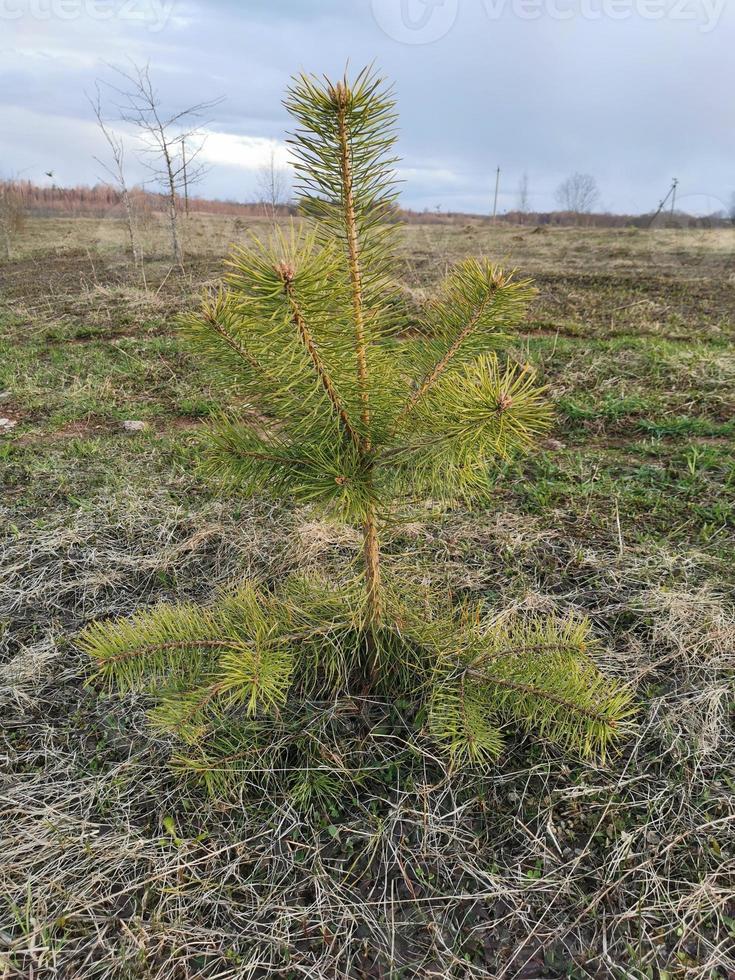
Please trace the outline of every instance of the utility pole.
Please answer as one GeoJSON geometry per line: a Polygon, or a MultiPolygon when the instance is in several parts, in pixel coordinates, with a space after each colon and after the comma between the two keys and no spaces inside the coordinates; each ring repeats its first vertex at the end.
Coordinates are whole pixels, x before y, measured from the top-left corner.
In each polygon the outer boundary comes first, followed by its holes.
{"type": "Polygon", "coordinates": [[[679,182],[677,178],[672,179],[672,185],[664,198],[660,203],[657,210],[649,222],[647,227],[650,229],[658,216],[661,213],[670,197],[673,197],[671,210],[673,215],[676,196],[676,190],[679,182]]]}
{"type": "Polygon", "coordinates": [[[493,213],[492,217],[494,223],[496,219],[499,187],[500,175],[501,171],[499,165],[496,172],[495,192],[494,194],[493,213]]]}

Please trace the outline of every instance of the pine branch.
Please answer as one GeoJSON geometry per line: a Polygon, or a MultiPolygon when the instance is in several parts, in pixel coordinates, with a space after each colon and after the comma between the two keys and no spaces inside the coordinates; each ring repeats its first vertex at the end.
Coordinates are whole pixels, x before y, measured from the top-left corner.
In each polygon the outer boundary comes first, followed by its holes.
{"type": "Polygon", "coordinates": [[[102,669],[141,657],[154,657],[159,654],[175,651],[222,649],[229,649],[232,645],[231,641],[215,639],[203,639],[199,640],[188,640],[170,641],[150,644],[142,643],[114,655],[106,656],[99,654],[99,658],[103,665],[102,669]]]}
{"type": "Polygon", "coordinates": [[[345,77],[337,83],[301,74],[288,91],[284,106],[300,125],[290,140],[294,156],[302,207],[305,212],[318,220],[320,231],[342,242],[347,253],[349,229],[344,217],[348,190],[360,249],[363,257],[370,255],[369,281],[383,273],[386,265],[385,249],[392,230],[385,221],[393,217],[396,195],[393,168],[396,160],[389,155],[396,138],[393,129],[396,117],[393,99],[380,77],[366,67],[353,81],[345,77]]]}
{"type": "Polygon", "coordinates": [[[465,630],[456,630],[454,638],[446,630],[447,646],[440,658],[432,701],[432,734],[454,754],[471,753],[473,737],[483,737],[484,727],[514,723],[537,737],[545,737],[580,755],[604,755],[608,744],[622,735],[631,713],[631,691],[601,673],[590,656],[594,644],[588,621],[560,620],[553,617],[535,617],[528,620],[485,628],[480,621],[465,630]],[[484,706],[483,718],[462,714],[461,697],[484,706]]]}
{"type": "Polygon", "coordinates": [[[460,368],[468,362],[491,351],[501,330],[513,326],[521,320],[535,291],[528,280],[517,280],[486,260],[467,259],[456,266],[442,285],[439,295],[430,305],[419,330],[425,342],[419,356],[416,368],[420,373],[416,388],[399,415],[399,421],[404,420],[450,370],[460,368]]]}
{"type": "Polygon", "coordinates": [[[411,492],[447,498],[457,495],[469,498],[486,496],[492,488],[489,469],[500,460],[506,460],[530,450],[540,435],[551,425],[551,411],[544,398],[544,390],[535,384],[532,372],[516,366],[501,368],[496,355],[485,355],[455,371],[446,373],[416,405],[412,413],[410,430],[402,444],[385,450],[387,464],[396,466],[398,482],[411,492]]]}
{"type": "Polygon", "coordinates": [[[464,342],[475,330],[489,302],[489,297],[485,296],[481,301],[477,309],[468,322],[448,348],[446,352],[434,366],[418,387],[399,416],[399,420],[411,412],[416,405],[444,373],[464,342]]]}
{"type": "Polygon", "coordinates": [[[223,342],[227,349],[231,351],[251,369],[260,372],[264,371],[263,367],[226,325],[227,301],[226,293],[220,289],[211,304],[204,303],[202,310],[202,319],[207,325],[223,342]]]}
{"type": "Polygon", "coordinates": [[[188,604],[176,606],[162,605],[148,612],[141,613],[127,620],[93,623],[82,632],[78,640],[79,646],[99,664],[99,675],[121,688],[129,690],[139,687],[156,687],[173,672],[188,677],[197,677],[208,661],[208,652],[221,648],[227,641],[222,635],[220,625],[210,611],[188,604]]]}
{"type": "Polygon", "coordinates": [[[461,680],[456,684],[445,683],[435,687],[430,700],[428,726],[430,732],[435,739],[446,748],[455,763],[461,765],[478,765],[483,766],[496,761],[501,754],[504,743],[499,727],[493,723],[489,703],[482,689],[461,680]]]}
{"type": "MultiPolygon", "coordinates": [[[[292,319],[301,340],[308,354],[318,379],[331,403],[347,435],[357,448],[361,443],[360,437],[354,429],[340,398],[319,354],[312,334],[305,320],[300,307],[294,294],[293,282],[294,278],[294,271],[291,267],[284,264],[280,270],[283,280],[284,288],[292,314],[292,319]]],[[[368,423],[370,419],[363,416],[363,422],[368,423]]]]}
{"type": "Polygon", "coordinates": [[[617,719],[609,713],[599,711],[581,704],[574,700],[532,684],[523,683],[499,676],[490,672],[484,673],[477,671],[469,670],[466,675],[485,685],[491,685],[524,694],[543,702],[548,702],[563,708],[571,714],[609,726],[614,731],[617,727],[617,719]]]}
{"type": "Polygon", "coordinates": [[[328,509],[347,520],[363,521],[366,513],[375,500],[375,489],[368,475],[364,458],[354,444],[342,438],[311,443],[306,441],[285,441],[275,435],[265,438],[255,433],[250,425],[244,424],[236,417],[223,416],[208,428],[207,435],[210,447],[203,463],[203,472],[217,478],[221,482],[229,481],[250,494],[263,490],[277,496],[290,498],[300,504],[315,504],[328,509]]]}

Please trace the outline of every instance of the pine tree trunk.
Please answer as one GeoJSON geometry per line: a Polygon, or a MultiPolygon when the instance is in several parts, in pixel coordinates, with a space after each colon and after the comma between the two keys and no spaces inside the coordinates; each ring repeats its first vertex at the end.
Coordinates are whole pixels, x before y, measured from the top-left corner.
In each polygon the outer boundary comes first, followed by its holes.
{"type": "MultiPolygon", "coordinates": [[[[363,297],[358,235],[354,199],[350,140],[346,122],[346,107],[347,89],[340,83],[334,88],[334,95],[340,106],[338,117],[339,138],[341,149],[341,169],[343,200],[350,277],[352,290],[358,382],[362,405],[361,417],[365,434],[361,440],[360,453],[366,460],[368,472],[370,468],[371,445],[369,433],[370,415],[367,358],[367,345],[364,322],[363,297]]],[[[375,506],[371,503],[368,508],[363,528],[363,553],[366,589],[366,621],[368,645],[370,650],[374,645],[374,629],[380,623],[382,608],[379,535],[375,506]]]]}
{"type": "Polygon", "coordinates": [[[382,610],[380,554],[378,528],[374,506],[370,505],[363,528],[363,554],[365,570],[367,604],[366,605],[366,615],[367,625],[370,631],[379,624],[382,610]]]}

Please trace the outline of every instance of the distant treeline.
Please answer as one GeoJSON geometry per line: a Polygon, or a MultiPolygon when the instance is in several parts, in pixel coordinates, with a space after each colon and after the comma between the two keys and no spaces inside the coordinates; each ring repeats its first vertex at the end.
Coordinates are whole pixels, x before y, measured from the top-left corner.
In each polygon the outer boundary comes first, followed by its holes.
{"type": "MultiPolygon", "coordinates": [[[[703,216],[694,216],[677,211],[673,217],[667,210],[657,216],[653,212],[637,215],[602,213],[580,213],[568,211],[538,212],[511,211],[498,215],[495,222],[514,226],[549,227],[580,226],[602,228],[648,227],[656,217],[656,227],[680,227],[684,225],[691,228],[729,227],[734,222],[722,213],[703,216]]],[[[398,213],[398,219],[406,223],[439,224],[451,225],[460,223],[485,225],[494,223],[494,219],[488,216],[458,212],[444,212],[428,211],[420,212],[403,210],[398,213]]]]}
{"type": "MultiPolygon", "coordinates": [[[[69,216],[106,217],[122,209],[121,195],[114,187],[104,184],[70,187],[38,186],[29,181],[0,181],[0,190],[11,192],[27,215],[40,217],[69,216]]],[[[562,211],[546,212],[529,212],[513,211],[497,216],[497,223],[536,226],[638,227],[647,227],[654,214],[631,215],[606,213],[582,214],[562,211]]],[[[211,200],[190,196],[187,207],[190,212],[250,217],[272,212],[271,206],[259,202],[245,203],[227,200],[211,200]]],[[[396,210],[396,220],[412,223],[453,225],[459,223],[490,224],[494,220],[489,216],[459,212],[396,210]]],[[[678,211],[674,217],[666,211],[657,218],[657,226],[665,225],[680,226],[684,217],[687,227],[724,227],[732,224],[731,219],[721,213],[704,216],[691,216],[678,211]]],[[[130,192],[134,208],[140,215],[166,211],[167,199],[162,195],[136,187],[130,192]]],[[[296,205],[276,205],[276,211],[283,216],[298,214],[296,205]]],[[[183,196],[179,202],[181,212],[186,208],[183,196]]]]}
{"type": "MultiPolygon", "coordinates": [[[[20,199],[27,214],[31,216],[47,217],[58,216],[85,216],[101,218],[122,208],[122,196],[114,187],[104,184],[70,187],[48,186],[40,187],[29,181],[4,181],[0,186],[12,186],[14,192],[20,199]]],[[[188,211],[239,216],[250,216],[263,214],[263,205],[259,203],[243,203],[231,201],[212,200],[190,197],[188,203],[188,211]]],[[[168,199],[163,195],[135,187],[130,193],[134,208],[141,214],[168,210],[168,199]]],[[[277,210],[285,214],[296,213],[296,207],[277,206],[277,210]]],[[[185,210],[186,203],[182,195],[178,201],[181,212],[185,210]]]]}

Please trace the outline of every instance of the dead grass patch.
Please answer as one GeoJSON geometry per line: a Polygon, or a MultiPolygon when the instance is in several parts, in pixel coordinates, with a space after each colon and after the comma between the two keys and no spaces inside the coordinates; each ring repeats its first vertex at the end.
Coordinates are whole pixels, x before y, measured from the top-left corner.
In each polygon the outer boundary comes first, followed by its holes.
{"type": "MultiPolygon", "coordinates": [[[[68,519],[33,523],[5,535],[2,543],[0,685],[5,714],[0,879],[10,912],[3,916],[1,961],[7,977],[141,977],[380,976],[391,962],[417,976],[516,977],[577,969],[596,975],[657,975],[686,966],[686,976],[705,980],[731,971],[731,912],[734,740],[728,726],[734,621],[727,600],[708,584],[713,569],[698,555],[595,552],[510,512],[493,516],[430,512],[395,531],[393,558],[502,609],[555,609],[590,615],[609,647],[609,668],[633,679],[646,657],[659,690],[642,704],[639,736],[609,766],[580,766],[519,742],[504,766],[478,781],[445,773],[418,747],[401,780],[372,784],[333,815],[304,815],[285,797],[260,802],[248,797],[218,805],[172,777],[166,763],[171,746],[144,733],[144,704],[134,698],[107,700],[84,686],[84,667],[67,638],[88,619],[131,611],[161,598],[204,598],[213,588],[251,574],[266,582],[300,567],[339,571],[355,550],[353,534],[257,501],[236,514],[226,501],[192,510],[135,494],[85,507],[68,519]]],[[[389,735],[374,767],[388,774],[407,746],[389,735]]]]}

